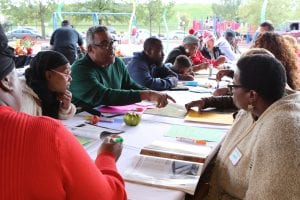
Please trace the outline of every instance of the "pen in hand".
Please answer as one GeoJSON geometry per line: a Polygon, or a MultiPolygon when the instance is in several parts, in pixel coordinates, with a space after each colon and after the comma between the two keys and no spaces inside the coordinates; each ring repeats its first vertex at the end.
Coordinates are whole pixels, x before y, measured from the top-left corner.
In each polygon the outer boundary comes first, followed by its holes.
{"type": "Polygon", "coordinates": [[[110,141],[112,141],[116,143],[121,143],[125,140],[123,138],[119,137],[112,137],[111,136],[110,141]]]}
{"type": "Polygon", "coordinates": [[[119,137],[118,137],[114,134],[115,135],[108,136],[103,138],[102,143],[98,151],[98,155],[102,153],[102,152],[106,152],[113,153],[116,161],[118,160],[118,159],[121,154],[123,146],[123,138],[119,137]]]}

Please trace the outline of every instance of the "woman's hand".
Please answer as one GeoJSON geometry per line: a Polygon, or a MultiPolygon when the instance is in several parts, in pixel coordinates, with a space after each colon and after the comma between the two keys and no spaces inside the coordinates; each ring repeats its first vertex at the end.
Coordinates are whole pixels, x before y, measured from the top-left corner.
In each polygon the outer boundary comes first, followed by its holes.
{"type": "Polygon", "coordinates": [[[216,89],[213,93],[213,96],[221,96],[228,95],[229,94],[229,90],[226,86],[226,88],[220,88],[216,89]]]}
{"type": "Polygon", "coordinates": [[[191,109],[193,107],[198,107],[198,112],[199,112],[203,111],[201,110],[205,108],[205,101],[206,103],[205,99],[201,99],[199,100],[190,102],[190,103],[185,104],[185,107],[187,111],[191,109]]]}
{"type": "Polygon", "coordinates": [[[115,142],[111,139],[114,138],[121,138],[117,135],[114,134],[107,137],[105,137],[98,151],[98,155],[103,152],[108,152],[113,154],[115,158],[116,162],[118,160],[122,152],[123,147],[122,142],[115,142]]]}
{"type": "Polygon", "coordinates": [[[69,108],[71,104],[72,97],[72,93],[69,91],[67,89],[65,93],[58,96],[58,100],[60,101],[60,106],[61,108],[66,110],[69,109],[69,108]]]}
{"type": "Polygon", "coordinates": [[[216,64],[217,66],[222,64],[225,63],[226,59],[226,57],[222,55],[220,56],[216,59],[216,64]]]}

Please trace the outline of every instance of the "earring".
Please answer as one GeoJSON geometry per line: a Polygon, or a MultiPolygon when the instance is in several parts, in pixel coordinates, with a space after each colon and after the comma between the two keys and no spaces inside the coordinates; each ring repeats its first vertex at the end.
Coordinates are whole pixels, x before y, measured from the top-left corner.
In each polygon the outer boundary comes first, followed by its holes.
{"type": "Polygon", "coordinates": [[[254,107],[253,105],[249,104],[247,108],[247,111],[251,111],[249,112],[253,111],[254,107]]]}

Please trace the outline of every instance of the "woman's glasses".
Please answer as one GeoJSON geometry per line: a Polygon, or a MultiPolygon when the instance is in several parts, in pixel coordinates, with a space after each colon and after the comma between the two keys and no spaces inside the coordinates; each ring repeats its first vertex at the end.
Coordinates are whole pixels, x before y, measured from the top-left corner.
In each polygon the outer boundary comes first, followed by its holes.
{"type": "Polygon", "coordinates": [[[243,86],[242,85],[234,84],[228,84],[227,86],[230,93],[231,94],[233,94],[233,92],[235,88],[243,88],[243,86]]]}
{"type": "Polygon", "coordinates": [[[64,76],[65,79],[68,80],[69,80],[70,76],[71,78],[71,73],[70,72],[68,73],[64,73],[51,69],[51,71],[61,75],[64,76]]]}

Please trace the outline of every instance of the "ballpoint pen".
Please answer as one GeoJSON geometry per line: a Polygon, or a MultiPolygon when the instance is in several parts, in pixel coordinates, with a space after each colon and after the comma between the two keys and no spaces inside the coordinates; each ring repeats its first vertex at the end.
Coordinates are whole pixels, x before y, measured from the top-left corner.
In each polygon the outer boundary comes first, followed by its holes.
{"type": "Polygon", "coordinates": [[[179,137],[175,138],[179,141],[193,144],[205,145],[206,144],[206,140],[197,140],[189,138],[179,137]]]}

